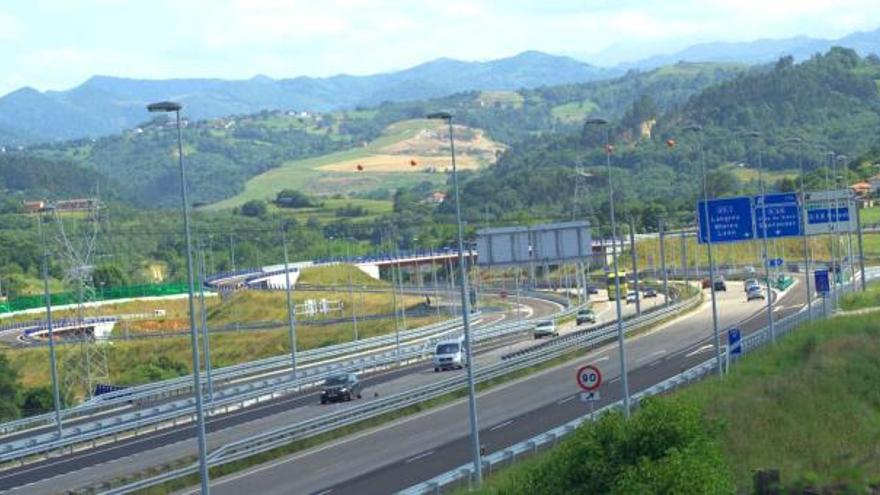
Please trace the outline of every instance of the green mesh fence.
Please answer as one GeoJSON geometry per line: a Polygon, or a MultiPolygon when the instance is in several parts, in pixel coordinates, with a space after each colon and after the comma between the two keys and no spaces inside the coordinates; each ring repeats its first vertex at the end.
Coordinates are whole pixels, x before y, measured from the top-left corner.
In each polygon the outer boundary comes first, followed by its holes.
{"type": "MultiPolygon", "coordinates": [[[[100,289],[96,289],[94,300],[111,300],[131,298],[165,296],[187,293],[187,285],[182,283],[135,285],[100,289]]],[[[20,297],[0,304],[0,313],[5,313],[42,307],[46,304],[42,295],[20,297]]],[[[74,304],[78,304],[78,294],[74,292],[62,292],[49,295],[53,306],[74,304]]]]}

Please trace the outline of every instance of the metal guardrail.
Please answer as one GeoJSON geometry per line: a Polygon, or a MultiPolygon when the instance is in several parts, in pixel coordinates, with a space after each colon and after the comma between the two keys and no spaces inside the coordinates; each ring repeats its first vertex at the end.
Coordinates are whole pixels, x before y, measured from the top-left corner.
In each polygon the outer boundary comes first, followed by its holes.
{"type": "MultiPolygon", "coordinates": [[[[114,407],[126,406],[131,402],[159,400],[192,392],[192,379],[188,376],[131,387],[99,396],[78,406],[60,411],[64,419],[78,418],[101,412],[114,407]]],[[[297,352],[298,364],[303,364],[337,358],[350,354],[367,351],[396,343],[396,334],[387,334],[361,340],[297,352]]],[[[280,355],[230,366],[213,369],[212,380],[219,383],[236,381],[252,375],[290,367],[291,355],[280,355]]],[[[448,333],[461,325],[461,317],[401,332],[400,339],[402,343],[420,339],[438,333],[448,333]]],[[[55,420],[54,413],[45,413],[0,424],[0,434],[5,435],[13,432],[50,424],[55,420]]],[[[203,375],[202,380],[203,388],[207,383],[207,377],[203,375]]],[[[474,317],[478,319],[482,316],[476,312],[474,317]]]]}
{"type": "MultiPolygon", "coordinates": [[[[208,457],[209,466],[216,466],[258,454],[291,442],[336,429],[343,426],[362,421],[415,404],[461,390],[466,386],[465,376],[456,376],[382,398],[306,421],[265,432],[224,445],[210,453],[208,457]]],[[[551,346],[529,354],[497,363],[474,370],[475,380],[479,383],[539,364],[569,352],[574,348],[586,345],[600,345],[614,337],[609,333],[597,333],[587,338],[561,341],[555,346],[551,346]]],[[[194,464],[106,491],[110,494],[129,493],[197,472],[199,464],[194,464]]],[[[632,331],[655,322],[696,303],[695,297],[656,312],[629,320],[625,331],[632,331]]],[[[510,326],[520,325],[519,331],[530,328],[531,323],[521,324],[517,323],[510,326]]],[[[577,311],[577,307],[565,311],[577,311]]]]}
{"type": "MultiPolygon", "coordinates": [[[[288,375],[219,390],[206,407],[209,415],[225,413],[319,385],[331,374],[354,371],[365,372],[386,369],[399,363],[410,363],[430,358],[433,353],[433,345],[458,329],[454,328],[446,332],[430,336],[420,344],[402,347],[399,355],[395,349],[347,361],[328,364],[303,370],[295,380],[288,375]]],[[[156,431],[192,420],[195,410],[194,399],[185,399],[66,428],[60,438],[54,433],[47,433],[0,445],[0,462],[7,462],[49,452],[61,450],[83,443],[94,443],[100,439],[111,438],[114,442],[122,432],[130,436],[156,431]]],[[[525,321],[486,326],[474,330],[474,341],[480,342],[532,329],[534,323],[525,321]]]]}
{"type": "MultiPolygon", "coordinates": [[[[573,432],[582,424],[624,406],[621,400],[598,409],[590,414],[579,417],[560,426],[506,448],[482,457],[482,467],[487,472],[516,462],[518,457],[535,452],[556,444],[562,438],[573,432]]],[[[411,495],[440,494],[444,489],[458,487],[465,484],[469,486],[473,483],[474,476],[472,464],[466,464],[399,492],[398,495],[411,495]]],[[[645,398],[665,393],[704,377],[715,369],[717,360],[713,358],[634,394],[631,398],[635,405],[645,398]]],[[[800,325],[809,321],[809,312],[804,308],[799,311],[775,322],[776,338],[782,337],[800,325]]],[[[771,340],[769,327],[765,327],[744,337],[741,341],[742,354],[746,354],[762,347],[771,340]]],[[[852,282],[838,289],[842,295],[855,289],[852,282]]],[[[725,362],[730,363],[729,349],[725,347],[723,355],[725,362]]],[[[873,272],[874,277],[880,276],[880,272],[873,272]]],[[[828,298],[834,301],[834,293],[828,298]]]]}

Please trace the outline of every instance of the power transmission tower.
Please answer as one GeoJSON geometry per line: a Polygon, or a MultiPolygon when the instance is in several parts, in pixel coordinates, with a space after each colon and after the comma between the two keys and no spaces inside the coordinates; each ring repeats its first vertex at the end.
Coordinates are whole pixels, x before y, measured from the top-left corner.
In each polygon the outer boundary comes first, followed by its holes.
{"type": "Polygon", "coordinates": [[[586,171],[582,164],[576,165],[574,178],[575,184],[572,202],[572,221],[586,217],[594,224],[595,219],[594,210],[589,197],[589,181],[592,174],[586,171]]]}
{"type": "Polygon", "coordinates": [[[109,384],[106,342],[96,339],[95,326],[89,324],[89,316],[85,312],[92,307],[91,303],[97,300],[93,276],[95,255],[98,236],[100,231],[102,204],[97,197],[92,199],[84,200],[84,204],[74,212],[67,213],[59,210],[57,206],[52,209],[54,221],[56,225],[56,237],[61,249],[66,286],[72,287],[77,299],[76,312],[77,328],[68,334],[68,338],[77,342],[78,349],[74,352],[68,352],[62,361],[65,389],[71,391],[84,389],[89,399],[94,395],[96,384],[109,384]]]}

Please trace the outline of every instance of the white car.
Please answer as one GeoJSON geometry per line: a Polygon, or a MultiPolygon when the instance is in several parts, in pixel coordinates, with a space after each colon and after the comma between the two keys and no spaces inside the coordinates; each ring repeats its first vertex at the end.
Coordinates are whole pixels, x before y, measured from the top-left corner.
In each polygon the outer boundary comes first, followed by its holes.
{"type": "Polygon", "coordinates": [[[551,320],[545,320],[537,323],[534,328],[533,333],[535,339],[537,339],[546,336],[558,336],[559,334],[555,324],[555,321],[551,320]]]}
{"type": "Polygon", "coordinates": [[[626,296],[626,303],[633,303],[637,302],[638,298],[638,296],[637,292],[633,291],[629,291],[626,296]]]}
{"type": "Polygon", "coordinates": [[[754,299],[759,299],[763,300],[766,299],[764,288],[760,286],[756,285],[750,288],[747,293],[747,301],[750,301],[754,299]]]}

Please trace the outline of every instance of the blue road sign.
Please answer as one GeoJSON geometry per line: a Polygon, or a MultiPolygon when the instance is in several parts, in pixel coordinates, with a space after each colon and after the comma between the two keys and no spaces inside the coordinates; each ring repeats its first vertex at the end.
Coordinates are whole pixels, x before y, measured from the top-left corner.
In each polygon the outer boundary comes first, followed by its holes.
{"type": "Polygon", "coordinates": [[[850,222],[849,208],[847,206],[836,208],[837,212],[835,215],[835,208],[819,208],[808,210],[808,224],[821,224],[837,222],[846,223],[850,222]]]}
{"type": "Polygon", "coordinates": [[[777,258],[773,259],[769,259],[767,263],[769,267],[778,267],[783,265],[783,259],[781,258],[777,258]]]}
{"type": "Polygon", "coordinates": [[[752,199],[748,197],[738,197],[734,198],[714,199],[707,202],[701,201],[697,202],[699,233],[698,239],[700,243],[706,243],[711,239],[711,243],[722,243],[752,240],[754,236],[754,223],[752,203],[752,199]]]}
{"type": "Polygon", "coordinates": [[[732,328],[727,331],[728,337],[728,344],[729,352],[731,356],[738,356],[742,354],[741,337],[741,333],[740,329],[736,328],[732,328]]]}
{"type": "Polygon", "coordinates": [[[765,234],[764,218],[766,213],[767,222],[766,227],[766,238],[774,238],[798,236],[803,235],[801,216],[801,208],[798,202],[798,197],[796,193],[782,193],[755,197],[755,213],[756,237],[763,238],[765,234]]]}
{"type": "Polygon", "coordinates": [[[823,294],[826,294],[830,292],[830,285],[829,274],[828,270],[816,270],[814,273],[816,291],[823,294]]]}

